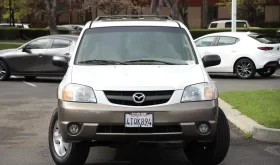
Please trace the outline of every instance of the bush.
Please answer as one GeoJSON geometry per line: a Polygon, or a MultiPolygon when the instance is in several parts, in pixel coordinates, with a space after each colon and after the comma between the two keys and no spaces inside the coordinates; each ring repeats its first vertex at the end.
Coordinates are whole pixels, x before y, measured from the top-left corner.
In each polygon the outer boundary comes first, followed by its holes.
{"type": "MultiPolygon", "coordinates": [[[[211,34],[209,33],[225,32],[229,32],[232,30],[230,29],[212,29],[214,30],[210,29],[194,29],[190,30],[190,32],[193,38],[194,39],[198,38],[204,35],[211,34]]],[[[268,35],[270,37],[275,38],[276,36],[276,31],[280,29],[277,28],[263,28],[259,29],[237,29],[237,31],[248,32],[252,32],[268,35]]]]}
{"type": "Polygon", "coordinates": [[[20,38],[19,33],[19,29],[17,28],[0,28],[0,40],[15,40],[19,38],[20,38]]]}
{"type": "MultiPolygon", "coordinates": [[[[0,28],[0,40],[10,40],[25,39],[23,40],[29,39],[33,39],[44,36],[49,35],[50,35],[50,31],[48,29],[42,28],[33,28],[29,29],[17,28],[10,27],[8,28],[0,28]]],[[[69,31],[70,30],[60,30],[62,29],[58,30],[59,34],[70,34],[69,31]]]]}
{"type": "Polygon", "coordinates": [[[261,24],[260,23],[260,27],[267,28],[280,28],[280,22],[265,22],[261,24]]]}

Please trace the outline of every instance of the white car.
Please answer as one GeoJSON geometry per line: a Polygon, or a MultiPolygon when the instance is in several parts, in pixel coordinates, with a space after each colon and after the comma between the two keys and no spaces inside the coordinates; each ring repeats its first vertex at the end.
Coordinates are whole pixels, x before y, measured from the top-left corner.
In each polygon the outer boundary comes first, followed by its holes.
{"type": "Polygon", "coordinates": [[[134,143],[138,144],[145,143],[162,144],[167,143],[182,147],[186,156],[194,164],[207,164],[216,165],[223,161],[227,154],[230,143],[230,131],[226,116],[219,107],[218,100],[218,89],[204,68],[220,64],[220,57],[216,55],[205,56],[202,60],[199,56],[190,33],[184,24],[165,16],[143,16],[139,15],[125,16],[103,16],[93,21],[88,22],[80,35],[71,59],[69,63],[65,58],[59,56],[52,58],[55,66],[69,68],[58,88],[57,95],[57,108],[52,115],[49,127],[49,146],[52,157],[56,164],[63,165],[81,165],[86,162],[90,147],[99,146],[116,146],[134,143]]]}
{"type": "MultiPolygon", "coordinates": [[[[214,21],[210,23],[208,29],[224,29],[231,28],[232,20],[217,20],[219,21],[214,21]]],[[[247,22],[249,21],[243,20],[236,20],[236,27],[239,28],[257,29],[260,29],[260,27],[251,27],[249,23],[247,22]]]]}
{"type": "Polygon", "coordinates": [[[196,39],[195,43],[200,54],[201,58],[206,55],[213,54],[218,54],[221,58],[221,62],[219,65],[210,67],[207,68],[208,73],[234,73],[240,78],[245,79],[254,77],[256,73],[264,77],[268,77],[274,74],[279,67],[280,61],[280,44],[279,42],[264,35],[255,33],[247,32],[221,32],[219,33],[214,33],[206,35],[196,39]]]}
{"type": "MultiPolygon", "coordinates": [[[[31,28],[33,27],[29,24],[23,23],[24,24],[20,23],[15,23],[15,27],[28,29],[31,28]]],[[[10,23],[0,23],[0,27],[10,27],[10,23]]],[[[11,26],[13,26],[12,24],[11,26]]]]}

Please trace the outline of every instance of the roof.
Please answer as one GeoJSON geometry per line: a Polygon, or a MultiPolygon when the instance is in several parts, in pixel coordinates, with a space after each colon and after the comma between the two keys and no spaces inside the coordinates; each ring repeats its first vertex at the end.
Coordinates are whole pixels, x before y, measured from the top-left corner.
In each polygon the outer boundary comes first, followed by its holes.
{"type": "Polygon", "coordinates": [[[66,35],[61,34],[59,35],[51,35],[40,37],[42,38],[46,38],[50,37],[55,38],[67,39],[72,40],[76,40],[74,41],[78,40],[78,37],[80,37],[76,35],[72,35],[64,34],[66,35]]]}
{"type": "Polygon", "coordinates": [[[110,16],[104,16],[98,17],[93,21],[91,21],[90,25],[86,24],[86,27],[101,27],[120,26],[155,26],[174,27],[180,27],[179,23],[177,21],[173,20],[168,16],[156,15],[114,15],[110,16]]]}
{"type": "Polygon", "coordinates": [[[202,36],[202,37],[211,36],[217,36],[215,35],[224,36],[228,36],[237,37],[241,37],[248,36],[250,34],[256,34],[258,33],[248,32],[216,32],[218,33],[213,33],[202,36]]]}
{"type": "MultiPolygon", "coordinates": [[[[227,22],[231,22],[233,20],[228,19],[230,20],[221,20],[213,21],[210,23],[220,23],[227,22]]],[[[245,20],[237,20],[235,21],[248,22],[245,20]]]]}

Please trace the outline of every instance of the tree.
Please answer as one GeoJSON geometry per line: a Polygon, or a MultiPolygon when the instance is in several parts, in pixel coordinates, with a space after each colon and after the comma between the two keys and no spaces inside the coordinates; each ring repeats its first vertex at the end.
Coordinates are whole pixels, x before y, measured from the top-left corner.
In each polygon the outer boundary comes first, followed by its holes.
{"type": "Polygon", "coordinates": [[[85,10],[89,10],[93,7],[94,7],[100,10],[105,14],[112,15],[118,15],[121,11],[130,9],[135,10],[133,9],[140,10],[139,7],[134,4],[132,0],[113,0],[115,1],[109,0],[85,0],[84,3],[83,7],[85,10]]]}
{"type": "Polygon", "coordinates": [[[25,17],[31,13],[31,9],[28,5],[27,1],[25,0],[3,0],[1,1],[0,2],[0,7],[1,7],[5,9],[5,13],[3,14],[3,18],[5,19],[9,19],[11,18],[12,25],[14,26],[14,23],[19,21],[22,22],[22,21],[25,17]]]}
{"type": "Polygon", "coordinates": [[[82,7],[81,3],[83,3],[83,0],[25,0],[28,1],[28,6],[32,6],[32,13],[38,20],[38,18],[44,20],[45,15],[46,16],[50,31],[51,34],[56,34],[58,33],[57,26],[57,19],[61,14],[70,12],[75,12],[80,11],[80,10],[82,7]],[[70,7],[70,2],[71,4],[71,10],[70,7]]]}
{"type": "Polygon", "coordinates": [[[169,8],[171,18],[177,20],[181,21],[189,28],[187,18],[188,13],[187,8],[188,10],[188,0],[159,0],[162,8],[163,5],[162,2],[169,8]]]}
{"type": "MultiPolygon", "coordinates": [[[[255,24],[257,23],[257,17],[263,14],[264,14],[264,10],[265,4],[272,0],[237,0],[237,10],[238,10],[237,14],[242,17],[243,15],[243,14],[248,17],[246,18],[248,19],[252,18],[255,24]]],[[[225,6],[230,8],[231,10],[231,0],[220,0],[220,2],[215,5],[220,6],[225,6]]]]}

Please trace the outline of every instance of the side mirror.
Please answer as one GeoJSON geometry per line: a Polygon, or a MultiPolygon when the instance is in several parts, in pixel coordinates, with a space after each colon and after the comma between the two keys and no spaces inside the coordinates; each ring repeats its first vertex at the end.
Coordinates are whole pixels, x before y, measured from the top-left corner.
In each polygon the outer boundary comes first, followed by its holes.
{"type": "Polygon", "coordinates": [[[28,46],[24,46],[26,47],[23,47],[22,52],[31,53],[31,51],[29,47],[28,46]]]}
{"type": "Polygon", "coordinates": [[[59,56],[54,56],[52,59],[52,63],[53,65],[58,67],[67,68],[68,66],[68,61],[65,57],[59,56]]]}
{"type": "Polygon", "coordinates": [[[220,64],[221,63],[221,59],[219,55],[205,55],[202,59],[203,63],[205,68],[212,66],[215,66],[220,64]]]}

